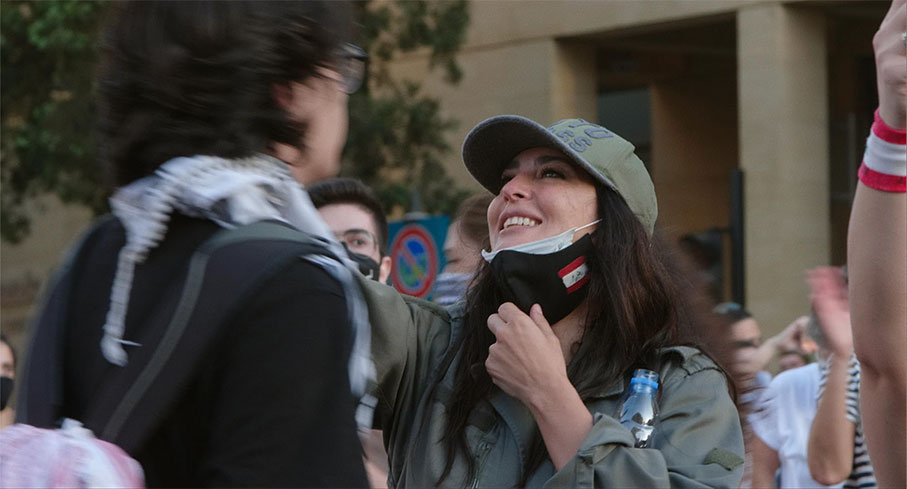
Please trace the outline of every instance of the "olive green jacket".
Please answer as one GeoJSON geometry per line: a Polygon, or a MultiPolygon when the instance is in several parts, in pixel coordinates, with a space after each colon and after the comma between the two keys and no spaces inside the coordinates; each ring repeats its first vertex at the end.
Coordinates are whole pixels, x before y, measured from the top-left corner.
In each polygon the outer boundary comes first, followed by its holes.
{"type": "MultiPolygon", "coordinates": [[[[693,348],[678,347],[665,350],[659,372],[661,380],[660,414],[649,449],[634,449],[634,437],[613,417],[625,385],[621,379],[585,402],[595,422],[575,456],[557,472],[549,460],[534,470],[528,480],[527,487],[646,487],[738,487],[743,471],[743,439],[737,412],[728,392],[725,376],[708,357],[693,348]]],[[[462,308],[455,306],[448,311],[430,303],[401,295],[384,285],[363,283],[372,321],[372,348],[377,373],[375,426],[383,429],[389,458],[389,487],[434,488],[445,466],[447,451],[440,441],[447,421],[446,405],[450,397],[458,354],[446,355],[461,326],[462,308]]],[[[516,399],[499,390],[478,405],[471,415],[466,437],[478,469],[475,478],[468,478],[467,463],[459,453],[449,476],[441,483],[441,487],[515,487],[521,481],[530,441],[537,428],[530,411],[516,399]]]]}

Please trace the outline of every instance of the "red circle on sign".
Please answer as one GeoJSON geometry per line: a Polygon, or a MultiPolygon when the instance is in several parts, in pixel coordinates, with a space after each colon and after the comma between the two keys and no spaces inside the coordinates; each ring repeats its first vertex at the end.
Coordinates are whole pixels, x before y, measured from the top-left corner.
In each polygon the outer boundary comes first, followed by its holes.
{"type": "Polygon", "coordinates": [[[395,288],[404,293],[417,297],[424,298],[430,290],[437,275],[438,259],[435,243],[431,236],[424,227],[417,224],[410,224],[403,227],[392,242],[390,255],[394,264],[402,253],[412,254],[408,244],[413,241],[424,250],[428,263],[426,272],[414,286],[406,284],[399,276],[401,272],[400,267],[394,266],[392,274],[392,281],[395,288]]]}

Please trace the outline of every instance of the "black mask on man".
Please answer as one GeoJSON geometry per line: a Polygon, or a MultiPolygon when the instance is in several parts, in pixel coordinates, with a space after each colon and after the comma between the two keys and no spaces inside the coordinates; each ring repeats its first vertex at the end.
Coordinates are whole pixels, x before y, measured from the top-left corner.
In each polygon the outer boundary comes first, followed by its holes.
{"type": "MultiPolygon", "coordinates": [[[[380,264],[368,256],[351,252],[347,248],[348,255],[357,265],[360,271],[366,278],[377,281],[379,280],[380,264]]],[[[342,244],[346,249],[346,243],[342,244]]]]}
{"type": "Polygon", "coordinates": [[[559,251],[546,254],[533,254],[510,250],[501,250],[490,262],[493,276],[506,301],[512,302],[527,315],[532,305],[538,303],[549,323],[554,324],[568,315],[583,301],[587,294],[588,270],[586,259],[593,247],[591,235],[587,234],[569,246],[559,251]]]}

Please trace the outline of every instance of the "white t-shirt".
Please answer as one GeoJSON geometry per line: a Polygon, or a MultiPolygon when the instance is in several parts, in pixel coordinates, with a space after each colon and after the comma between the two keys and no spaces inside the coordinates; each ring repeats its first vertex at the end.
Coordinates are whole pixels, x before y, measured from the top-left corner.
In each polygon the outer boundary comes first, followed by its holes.
{"type": "Polygon", "coordinates": [[[780,464],[780,488],[809,488],[842,487],[842,484],[827,486],[816,482],[810,475],[807,459],[807,447],[810,428],[816,412],[820,378],[820,371],[817,362],[780,373],[773,379],[760,398],[760,407],[748,417],[753,431],[764,443],[778,453],[780,464]]]}

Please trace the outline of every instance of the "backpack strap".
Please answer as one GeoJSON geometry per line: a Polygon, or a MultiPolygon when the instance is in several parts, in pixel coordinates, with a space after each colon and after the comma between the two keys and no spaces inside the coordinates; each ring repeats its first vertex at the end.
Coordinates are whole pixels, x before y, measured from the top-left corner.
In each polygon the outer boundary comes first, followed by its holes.
{"type": "Polygon", "coordinates": [[[130,362],[124,367],[115,369],[105,381],[97,403],[89,409],[85,422],[102,439],[114,443],[131,454],[141,446],[191,381],[226,323],[234,316],[250,293],[254,293],[261,284],[294,260],[313,254],[334,257],[317,239],[280,223],[267,221],[217,232],[200,246],[190,259],[188,271],[174,308],[162,307],[142,330],[159,339],[149,344],[138,338],[145,347],[130,353],[130,362]],[[254,242],[256,246],[245,246],[254,242]]]}

